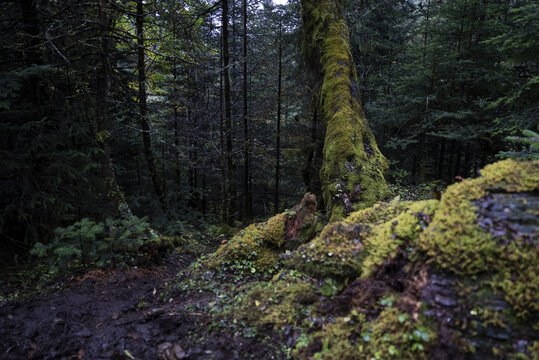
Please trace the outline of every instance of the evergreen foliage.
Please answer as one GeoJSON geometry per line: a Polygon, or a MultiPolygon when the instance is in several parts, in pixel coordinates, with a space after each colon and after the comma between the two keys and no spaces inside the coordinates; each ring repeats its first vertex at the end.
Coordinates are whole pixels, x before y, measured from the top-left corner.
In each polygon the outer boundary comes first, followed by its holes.
{"type": "Polygon", "coordinates": [[[150,227],[146,219],[133,218],[128,220],[114,219],[107,219],[103,222],[96,223],[88,218],[84,218],[65,228],[55,228],[55,239],[49,244],[37,242],[29,253],[38,257],[50,259],[53,264],[57,264],[60,269],[65,270],[69,267],[94,264],[98,267],[104,267],[117,266],[123,263],[136,264],[137,256],[146,256],[140,247],[147,241],[157,240],[150,237],[150,227]]]}

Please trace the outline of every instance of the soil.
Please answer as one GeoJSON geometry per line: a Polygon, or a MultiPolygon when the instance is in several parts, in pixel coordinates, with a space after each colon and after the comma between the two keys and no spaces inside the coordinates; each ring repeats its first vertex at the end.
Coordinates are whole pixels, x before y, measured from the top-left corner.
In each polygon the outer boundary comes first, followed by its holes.
{"type": "Polygon", "coordinates": [[[164,303],[160,295],[166,291],[165,283],[171,281],[180,269],[187,267],[193,259],[176,256],[166,261],[164,265],[118,271],[107,271],[95,270],[73,279],[66,289],[57,293],[34,297],[0,305],[0,359],[158,359],[174,360],[179,359],[277,359],[286,357],[279,351],[277,335],[269,333],[264,334],[266,339],[273,336],[275,341],[262,341],[259,336],[246,337],[241,333],[225,325],[220,327],[210,326],[213,320],[209,311],[215,295],[196,291],[175,293],[164,303]]]}

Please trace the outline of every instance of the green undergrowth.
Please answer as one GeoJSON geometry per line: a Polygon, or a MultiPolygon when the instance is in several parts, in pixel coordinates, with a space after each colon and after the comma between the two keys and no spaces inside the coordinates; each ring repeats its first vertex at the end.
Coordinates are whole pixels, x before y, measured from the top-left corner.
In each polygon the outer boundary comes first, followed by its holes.
{"type": "Polygon", "coordinates": [[[187,292],[204,293],[209,295],[214,298],[211,304],[211,313],[218,315],[223,315],[233,307],[239,305],[241,300],[245,294],[247,289],[259,283],[264,283],[270,281],[275,274],[281,270],[277,263],[274,267],[262,270],[257,270],[254,263],[248,260],[244,260],[224,263],[219,267],[215,269],[209,269],[205,266],[206,256],[204,256],[191,264],[188,268],[179,272],[174,281],[167,285],[168,291],[162,296],[164,301],[175,294],[177,295],[187,292]]]}
{"type": "Polygon", "coordinates": [[[317,283],[314,279],[293,270],[283,270],[277,274],[269,281],[265,283],[260,283],[250,289],[243,298],[239,307],[233,315],[252,324],[260,326],[270,324],[277,328],[287,324],[296,324],[300,323],[309,316],[313,305],[318,302],[321,295],[320,289],[317,287],[317,283]]]}
{"type": "Polygon", "coordinates": [[[133,217],[127,220],[110,219],[100,222],[85,218],[66,227],[55,229],[55,238],[49,243],[36,243],[30,252],[31,256],[27,262],[11,268],[5,268],[0,279],[0,301],[7,301],[32,296],[38,293],[57,291],[64,288],[74,276],[78,276],[94,269],[126,269],[136,266],[149,266],[159,264],[170,255],[174,253],[196,256],[209,252],[214,248],[212,237],[194,230],[181,232],[174,236],[156,236],[145,218],[133,217]]]}
{"type": "Polygon", "coordinates": [[[373,320],[367,321],[365,315],[353,309],[347,316],[338,318],[333,322],[325,326],[322,330],[312,333],[309,337],[308,342],[298,343],[294,352],[295,357],[299,359],[326,359],[330,360],[377,359],[428,359],[428,349],[435,343],[436,333],[432,323],[423,317],[414,320],[406,313],[392,307],[387,307],[373,320]],[[307,344],[313,344],[317,347],[316,351],[312,356],[307,351],[307,344]]]}

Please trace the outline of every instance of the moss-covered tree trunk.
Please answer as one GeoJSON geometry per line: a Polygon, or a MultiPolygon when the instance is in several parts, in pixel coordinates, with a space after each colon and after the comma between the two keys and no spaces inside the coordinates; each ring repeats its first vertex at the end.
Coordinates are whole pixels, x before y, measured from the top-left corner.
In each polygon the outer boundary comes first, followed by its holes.
{"type": "Polygon", "coordinates": [[[387,167],[387,162],[384,156],[380,153],[373,135],[368,126],[361,103],[356,71],[350,49],[348,28],[344,21],[342,0],[302,0],[302,13],[304,33],[303,52],[311,71],[317,76],[317,88],[320,93],[318,107],[318,111],[326,128],[326,134],[323,153],[323,163],[320,173],[324,202],[332,220],[338,220],[351,211],[367,207],[387,196],[387,186],[383,174],[387,167]]]}

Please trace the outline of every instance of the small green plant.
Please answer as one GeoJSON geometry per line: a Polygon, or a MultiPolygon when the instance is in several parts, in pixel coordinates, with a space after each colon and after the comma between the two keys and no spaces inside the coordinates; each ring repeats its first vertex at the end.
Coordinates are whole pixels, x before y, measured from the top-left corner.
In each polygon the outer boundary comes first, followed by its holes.
{"type": "Polygon", "coordinates": [[[506,151],[498,153],[496,156],[503,159],[510,158],[524,160],[539,160],[539,134],[531,130],[522,130],[523,137],[515,136],[510,136],[505,139],[509,141],[514,144],[522,144],[522,149],[518,151],[506,151]]]}
{"type": "Polygon", "coordinates": [[[130,261],[134,262],[139,250],[144,243],[149,240],[150,227],[146,220],[134,217],[127,220],[123,219],[119,220],[108,219],[103,222],[97,223],[87,218],[81,220],[67,227],[55,229],[55,240],[51,244],[36,243],[30,253],[40,258],[47,258],[53,266],[57,266],[61,269],[77,266],[94,264],[99,267],[124,264],[130,261]]]}

